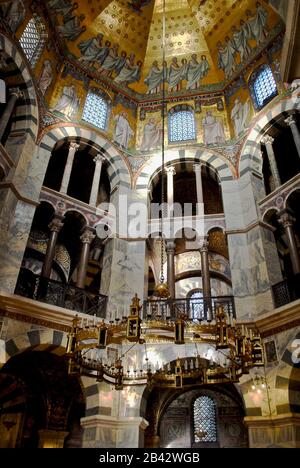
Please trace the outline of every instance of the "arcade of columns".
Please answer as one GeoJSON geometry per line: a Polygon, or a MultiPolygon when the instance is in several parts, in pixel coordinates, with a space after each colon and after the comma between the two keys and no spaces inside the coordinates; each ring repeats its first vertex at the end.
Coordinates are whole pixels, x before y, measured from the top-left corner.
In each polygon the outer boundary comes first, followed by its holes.
{"type": "MultiPolygon", "coordinates": [[[[300,273],[300,263],[295,234],[293,227],[294,220],[286,210],[279,214],[279,220],[286,232],[293,268],[295,274],[300,273]]],[[[63,225],[63,220],[60,215],[56,214],[49,227],[50,231],[50,236],[45,260],[42,273],[43,277],[47,278],[50,276],[58,235],[63,225]]],[[[84,287],[91,243],[95,237],[95,232],[89,227],[81,236],[82,248],[80,266],[77,283],[78,288],[84,287]]],[[[23,92],[18,88],[13,88],[9,90],[10,96],[3,114],[0,125],[0,142],[3,137],[16,106],[19,99],[23,99],[23,92]]],[[[273,190],[277,189],[281,186],[281,182],[273,147],[274,139],[268,134],[263,137],[261,141],[265,145],[273,180],[273,190]]],[[[166,246],[168,274],[168,280],[171,296],[175,298],[175,245],[174,240],[169,239],[166,246]]],[[[71,142],[60,190],[60,193],[67,194],[69,185],[75,156],[80,147],[77,143],[71,142]]],[[[205,238],[200,250],[203,272],[203,291],[204,297],[210,298],[210,277],[208,259],[208,247],[207,240],[205,238]]],[[[89,203],[93,207],[97,207],[97,200],[102,168],[105,158],[100,154],[94,159],[95,165],[95,169],[89,203]]],[[[285,120],[286,125],[290,127],[291,132],[300,158],[300,134],[296,122],[295,117],[292,115],[285,120]]],[[[175,173],[175,169],[170,166],[167,170],[168,204],[172,206],[174,201],[174,184],[173,180],[175,173]]],[[[201,172],[201,164],[196,164],[194,168],[196,176],[197,198],[198,204],[203,204],[203,192],[201,172]]]]}

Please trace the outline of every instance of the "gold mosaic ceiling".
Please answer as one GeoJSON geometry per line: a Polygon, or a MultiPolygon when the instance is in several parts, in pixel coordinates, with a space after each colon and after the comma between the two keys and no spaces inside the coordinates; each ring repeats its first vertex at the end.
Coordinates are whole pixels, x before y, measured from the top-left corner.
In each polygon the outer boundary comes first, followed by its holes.
{"type": "MultiPolygon", "coordinates": [[[[142,62],[142,75],[140,81],[131,85],[132,89],[142,93],[146,92],[144,80],[156,59],[160,67],[162,62],[162,20],[163,0],[84,0],[77,2],[70,0],[75,6],[73,14],[77,16],[84,15],[82,23],[84,30],[76,40],[67,40],[68,51],[75,57],[81,57],[77,44],[103,33],[103,43],[110,41],[112,48],[114,44],[119,44],[119,54],[124,50],[128,57],[133,53],[135,63],[142,62]]],[[[223,41],[230,32],[233,25],[238,25],[241,19],[246,19],[245,13],[248,8],[254,15],[256,8],[256,0],[166,0],[166,57],[169,65],[173,57],[178,57],[178,64],[184,59],[189,60],[192,54],[196,53],[199,59],[202,54],[206,56],[211,68],[209,75],[204,79],[203,84],[216,83],[224,79],[224,75],[218,70],[216,45],[218,41],[223,41]]],[[[276,24],[278,19],[268,3],[262,0],[263,7],[268,10],[271,23],[276,24]]],[[[47,0],[48,8],[54,3],[64,2],[64,0],[47,0]]],[[[58,25],[63,25],[63,16],[58,14],[56,20],[58,25]]]]}

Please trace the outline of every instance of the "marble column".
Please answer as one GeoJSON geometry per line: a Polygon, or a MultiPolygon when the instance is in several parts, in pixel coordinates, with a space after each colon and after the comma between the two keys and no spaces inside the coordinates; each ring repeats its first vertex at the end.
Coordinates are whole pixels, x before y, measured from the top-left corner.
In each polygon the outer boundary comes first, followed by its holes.
{"type": "Polygon", "coordinates": [[[67,160],[65,168],[62,182],[60,190],[61,193],[67,194],[68,189],[70,181],[71,174],[73,166],[74,158],[77,151],[80,147],[80,145],[74,142],[71,142],[69,147],[69,151],[67,160]]]}
{"type": "Polygon", "coordinates": [[[41,276],[44,278],[50,278],[51,274],[52,266],[54,258],[57,241],[59,233],[63,226],[62,219],[61,217],[55,217],[49,225],[50,233],[49,241],[48,241],[46,254],[42,270],[41,276]]]}
{"type": "Polygon", "coordinates": [[[294,274],[300,274],[300,259],[295,232],[294,231],[294,224],[295,220],[288,212],[284,212],[279,214],[279,222],[284,228],[287,239],[291,260],[294,274]]]}
{"type": "Polygon", "coordinates": [[[279,173],[275,156],[273,146],[274,140],[270,135],[266,135],[262,138],[261,142],[265,145],[267,153],[271,171],[274,181],[275,189],[279,188],[281,185],[281,181],[279,173]]]}
{"type": "MultiPolygon", "coordinates": [[[[205,240],[201,248],[200,247],[201,263],[202,280],[203,292],[204,306],[205,312],[211,311],[211,284],[209,264],[209,245],[207,240],[205,240]]],[[[211,318],[211,315],[210,317],[207,318],[211,318]]]]}
{"type": "Polygon", "coordinates": [[[194,165],[194,171],[196,175],[196,179],[197,199],[197,203],[199,204],[203,204],[204,202],[203,192],[202,173],[202,164],[199,163],[194,165]]]}
{"type": "Polygon", "coordinates": [[[9,90],[10,96],[4,112],[0,120],[0,143],[4,135],[6,129],[14,111],[16,104],[18,100],[24,97],[23,92],[18,88],[13,88],[9,90]]]}
{"type": "Polygon", "coordinates": [[[96,207],[98,198],[99,186],[101,177],[102,167],[105,160],[104,156],[100,154],[98,154],[95,158],[94,160],[95,164],[95,169],[92,187],[89,204],[92,206],[96,207]]]}
{"type": "Polygon", "coordinates": [[[167,197],[169,208],[173,206],[174,202],[174,177],[176,174],[175,168],[174,167],[170,167],[166,169],[167,177],[167,197]]]}
{"type": "Polygon", "coordinates": [[[65,440],[66,438],[69,434],[70,433],[62,431],[46,430],[40,430],[39,433],[39,448],[63,448],[64,446],[65,440]]]}
{"type": "Polygon", "coordinates": [[[90,252],[90,247],[92,242],[95,238],[96,237],[94,233],[90,230],[88,229],[87,228],[81,237],[82,247],[80,262],[78,271],[77,286],[79,288],[84,289],[85,287],[86,277],[89,258],[90,252]]]}
{"type": "Polygon", "coordinates": [[[297,150],[299,156],[300,158],[300,133],[298,129],[296,121],[296,117],[294,115],[290,115],[285,121],[285,122],[291,129],[293,137],[297,150]]]}
{"type": "Polygon", "coordinates": [[[175,243],[171,241],[172,242],[167,242],[166,248],[167,256],[167,278],[169,290],[171,298],[171,299],[175,299],[176,294],[175,291],[175,243]]]}

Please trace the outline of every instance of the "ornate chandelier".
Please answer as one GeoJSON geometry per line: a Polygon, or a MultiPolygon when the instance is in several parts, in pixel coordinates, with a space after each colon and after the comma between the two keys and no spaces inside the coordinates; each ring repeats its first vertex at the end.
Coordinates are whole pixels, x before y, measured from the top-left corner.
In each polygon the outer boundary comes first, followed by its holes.
{"type": "Polygon", "coordinates": [[[256,330],[249,330],[243,326],[237,326],[231,317],[227,316],[222,306],[218,308],[214,319],[203,323],[196,323],[183,316],[168,321],[150,320],[142,321],[140,315],[142,307],[137,295],[133,298],[129,316],[107,323],[103,320],[98,323],[95,317],[93,322],[86,320],[79,324],[78,316],[74,319],[72,329],[69,334],[66,352],[69,373],[83,375],[96,378],[98,382],[104,381],[114,386],[116,390],[121,390],[126,386],[144,385],[151,387],[182,388],[203,385],[208,385],[239,382],[242,375],[248,374],[251,368],[264,366],[263,348],[260,337],[256,330]],[[199,352],[195,357],[187,359],[178,359],[174,362],[163,365],[155,370],[147,357],[147,343],[151,342],[151,334],[155,330],[163,330],[164,334],[163,342],[172,342],[176,345],[205,343],[211,345],[223,355],[223,364],[211,363],[200,357],[199,352]],[[113,363],[105,362],[102,351],[112,344],[132,345],[131,349],[138,344],[143,344],[145,348],[145,362],[140,369],[129,370],[125,371],[123,363],[124,355],[116,358],[113,363]]]}

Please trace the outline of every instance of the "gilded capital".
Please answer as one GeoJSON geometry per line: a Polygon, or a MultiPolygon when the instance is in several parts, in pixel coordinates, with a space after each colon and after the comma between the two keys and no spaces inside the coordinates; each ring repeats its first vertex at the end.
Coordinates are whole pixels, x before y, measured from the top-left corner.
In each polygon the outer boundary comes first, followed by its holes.
{"type": "Polygon", "coordinates": [[[194,171],[195,172],[200,172],[201,174],[203,164],[201,163],[196,163],[193,165],[194,171]]]}
{"type": "Polygon", "coordinates": [[[99,154],[94,158],[94,162],[96,165],[100,165],[104,163],[105,159],[105,157],[103,155],[99,154]]]}
{"type": "Polygon", "coordinates": [[[292,125],[296,125],[296,121],[294,116],[292,115],[290,116],[286,119],[284,121],[287,125],[291,127],[292,125]]]}
{"type": "Polygon", "coordinates": [[[176,171],[174,167],[172,165],[171,167],[167,167],[166,170],[165,170],[168,175],[172,175],[174,176],[176,175],[176,171]]]}
{"type": "Polygon", "coordinates": [[[295,222],[295,218],[294,218],[287,212],[285,212],[279,216],[279,223],[284,227],[282,228],[286,229],[290,227],[293,227],[295,222]]]}
{"type": "Polygon", "coordinates": [[[18,99],[20,99],[24,98],[24,93],[20,90],[21,89],[17,87],[15,88],[11,88],[9,91],[9,92],[11,96],[14,96],[18,99]]]}
{"type": "Polygon", "coordinates": [[[262,144],[267,145],[273,145],[274,142],[274,138],[273,137],[269,135],[265,135],[261,140],[262,144]]]}
{"type": "Polygon", "coordinates": [[[80,147],[80,145],[75,142],[71,142],[69,146],[70,151],[71,150],[74,150],[76,152],[80,147]]]}
{"type": "Polygon", "coordinates": [[[86,230],[82,235],[80,238],[81,242],[84,244],[91,244],[93,240],[94,240],[96,236],[90,230],[86,230]]]}
{"type": "Polygon", "coordinates": [[[51,232],[55,232],[59,233],[64,225],[59,218],[54,218],[48,226],[51,232]]]}
{"type": "Polygon", "coordinates": [[[200,248],[200,253],[208,253],[209,251],[209,243],[207,239],[205,240],[204,241],[201,247],[200,248]]]}
{"type": "Polygon", "coordinates": [[[174,242],[167,242],[166,247],[166,252],[167,254],[171,254],[175,255],[175,252],[176,246],[174,242]]]}

